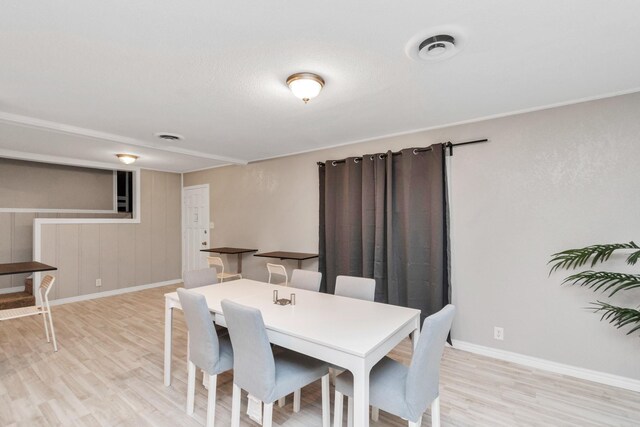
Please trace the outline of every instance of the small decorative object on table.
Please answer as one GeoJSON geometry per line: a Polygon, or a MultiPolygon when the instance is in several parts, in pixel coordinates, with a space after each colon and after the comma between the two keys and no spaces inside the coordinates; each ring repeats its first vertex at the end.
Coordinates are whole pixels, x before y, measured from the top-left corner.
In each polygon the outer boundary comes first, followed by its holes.
{"type": "Polygon", "coordinates": [[[274,290],[273,293],[273,300],[274,304],[281,305],[289,305],[287,304],[295,305],[295,293],[290,294],[290,299],[283,298],[281,299],[278,298],[278,290],[274,290]]]}

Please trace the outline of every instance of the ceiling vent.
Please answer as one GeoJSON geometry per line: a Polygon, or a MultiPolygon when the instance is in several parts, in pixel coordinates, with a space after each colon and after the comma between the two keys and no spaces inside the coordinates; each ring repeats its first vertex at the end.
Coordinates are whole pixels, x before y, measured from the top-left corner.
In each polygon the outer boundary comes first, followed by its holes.
{"type": "Polygon", "coordinates": [[[443,27],[433,28],[429,30],[419,33],[410,39],[405,48],[406,53],[411,59],[422,62],[435,62],[444,60],[450,58],[460,52],[465,44],[466,38],[462,29],[451,26],[445,26],[443,27]]]}
{"type": "Polygon", "coordinates": [[[430,37],[422,41],[418,47],[418,54],[421,59],[426,60],[440,59],[444,57],[449,57],[453,55],[456,49],[455,40],[453,36],[443,34],[430,37]]]}
{"type": "Polygon", "coordinates": [[[180,135],[176,134],[163,132],[160,132],[155,134],[156,137],[163,140],[168,141],[180,141],[184,139],[184,137],[180,135]]]}

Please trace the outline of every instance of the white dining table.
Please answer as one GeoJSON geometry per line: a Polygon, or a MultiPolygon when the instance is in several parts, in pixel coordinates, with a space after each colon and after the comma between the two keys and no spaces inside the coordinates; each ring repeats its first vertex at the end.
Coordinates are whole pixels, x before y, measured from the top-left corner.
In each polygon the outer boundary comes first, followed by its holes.
{"type": "MultiPolygon", "coordinates": [[[[270,342],[342,367],[350,371],[354,378],[354,426],[367,427],[369,423],[369,373],[373,366],[409,335],[413,335],[414,348],[418,340],[420,329],[420,310],[309,291],[244,279],[190,289],[205,296],[209,310],[216,324],[226,326],[220,302],[226,299],[259,309],[262,314],[270,342]],[[273,302],[273,290],[278,290],[279,298],[289,298],[291,293],[296,293],[295,305],[278,305],[273,302]]],[[[171,380],[172,334],[173,308],[181,309],[177,292],[165,294],[165,338],[164,361],[164,384],[169,387],[171,380]]]]}

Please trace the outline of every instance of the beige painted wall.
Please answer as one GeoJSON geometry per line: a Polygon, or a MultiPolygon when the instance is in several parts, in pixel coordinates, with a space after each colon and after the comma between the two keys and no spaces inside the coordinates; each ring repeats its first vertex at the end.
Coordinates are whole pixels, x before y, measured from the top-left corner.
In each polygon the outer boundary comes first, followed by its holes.
{"type": "MultiPolygon", "coordinates": [[[[637,357],[640,352],[640,340],[599,321],[599,317],[582,309],[590,302],[603,297],[581,288],[561,287],[562,274],[547,275],[549,255],[563,249],[604,242],[640,241],[640,198],[638,194],[640,146],[638,139],[640,132],[640,93],[608,99],[380,140],[240,166],[232,166],[185,174],[184,186],[210,183],[212,234],[212,245],[254,247],[264,250],[316,251],[318,239],[318,182],[316,161],[431,144],[448,140],[461,141],[488,137],[492,142],[458,148],[449,160],[450,182],[453,301],[459,309],[452,333],[454,339],[640,380],[637,357]],[[493,326],[504,326],[505,341],[493,340],[493,326]]],[[[247,256],[243,265],[245,277],[266,279],[265,259],[247,256]]],[[[623,293],[614,301],[636,306],[640,301],[640,291],[623,293]]],[[[305,264],[305,268],[316,268],[316,262],[305,264]]]]}
{"type": "Polygon", "coordinates": [[[42,262],[58,266],[56,287],[52,290],[53,300],[159,282],[181,278],[181,178],[179,174],[142,170],[141,175],[141,222],[137,224],[130,223],[116,224],[42,224],[42,262]],[[102,287],[95,287],[96,279],[102,279],[102,287]]]}
{"type": "Polygon", "coordinates": [[[0,208],[63,209],[104,210],[113,210],[113,171],[25,161],[0,158],[0,208]]]}

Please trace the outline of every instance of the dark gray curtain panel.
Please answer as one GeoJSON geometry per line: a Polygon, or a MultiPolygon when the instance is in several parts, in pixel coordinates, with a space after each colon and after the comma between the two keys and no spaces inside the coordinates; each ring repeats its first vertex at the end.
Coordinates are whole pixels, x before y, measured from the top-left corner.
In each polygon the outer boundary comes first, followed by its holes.
{"type": "Polygon", "coordinates": [[[443,144],[436,144],[428,151],[415,151],[411,147],[394,156],[391,152],[366,155],[361,158],[348,158],[341,163],[329,161],[319,168],[320,180],[320,270],[323,274],[323,291],[333,293],[335,286],[335,278],[339,275],[370,277],[376,280],[376,301],[420,309],[424,317],[436,312],[449,302],[449,267],[446,180],[443,144]]]}

